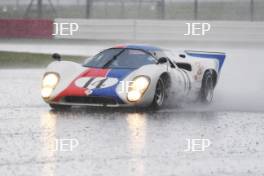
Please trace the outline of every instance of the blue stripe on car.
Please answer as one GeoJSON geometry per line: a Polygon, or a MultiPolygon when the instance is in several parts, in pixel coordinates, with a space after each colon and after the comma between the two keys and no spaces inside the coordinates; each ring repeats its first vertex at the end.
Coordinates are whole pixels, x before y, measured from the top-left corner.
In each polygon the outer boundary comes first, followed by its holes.
{"type": "Polygon", "coordinates": [[[117,103],[122,104],[124,103],[120,97],[118,95],[116,91],[116,88],[120,81],[121,81],[129,74],[133,71],[135,70],[133,69],[111,69],[107,75],[107,77],[111,77],[116,78],[118,79],[118,83],[113,86],[104,88],[97,88],[93,89],[92,96],[97,96],[112,97],[117,103]]]}
{"type": "Polygon", "coordinates": [[[224,54],[218,53],[202,53],[196,52],[186,51],[187,54],[194,57],[198,57],[208,59],[217,59],[219,62],[219,70],[217,71],[221,71],[221,69],[223,65],[226,55],[223,53],[224,54]]]}
{"type": "Polygon", "coordinates": [[[126,45],[126,48],[139,49],[145,50],[146,51],[150,51],[148,52],[153,51],[161,51],[162,49],[161,48],[149,45],[143,44],[142,45],[138,44],[132,45],[134,44],[132,44],[126,45]]]}

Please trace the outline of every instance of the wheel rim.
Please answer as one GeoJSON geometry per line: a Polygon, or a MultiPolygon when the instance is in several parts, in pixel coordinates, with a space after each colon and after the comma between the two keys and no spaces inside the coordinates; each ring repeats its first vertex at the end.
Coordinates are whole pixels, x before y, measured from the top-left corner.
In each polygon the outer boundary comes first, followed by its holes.
{"type": "Polygon", "coordinates": [[[159,79],[156,90],[155,101],[158,106],[162,106],[164,100],[165,94],[162,81],[160,80],[159,79]]]}

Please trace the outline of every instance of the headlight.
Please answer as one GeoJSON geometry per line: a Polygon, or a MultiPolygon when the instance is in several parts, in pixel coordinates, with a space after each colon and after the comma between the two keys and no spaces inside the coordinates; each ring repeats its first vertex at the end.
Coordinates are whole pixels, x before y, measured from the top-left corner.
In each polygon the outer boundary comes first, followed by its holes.
{"type": "Polygon", "coordinates": [[[51,94],[53,90],[52,88],[47,87],[45,88],[46,87],[42,88],[41,93],[43,98],[48,98],[51,94]]]}
{"type": "Polygon", "coordinates": [[[150,83],[150,79],[148,77],[144,76],[139,76],[133,79],[135,80],[132,81],[130,86],[129,87],[127,97],[129,101],[134,102],[139,100],[143,95],[148,87],[150,83]]]}
{"type": "Polygon", "coordinates": [[[43,98],[49,98],[54,88],[55,88],[59,81],[59,77],[58,74],[54,73],[49,73],[45,75],[42,81],[42,87],[41,94],[43,98]]]}
{"type": "Polygon", "coordinates": [[[42,85],[44,86],[42,87],[55,87],[59,80],[58,75],[54,73],[50,73],[46,75],[45,75],[43,79],[42,85]]]}

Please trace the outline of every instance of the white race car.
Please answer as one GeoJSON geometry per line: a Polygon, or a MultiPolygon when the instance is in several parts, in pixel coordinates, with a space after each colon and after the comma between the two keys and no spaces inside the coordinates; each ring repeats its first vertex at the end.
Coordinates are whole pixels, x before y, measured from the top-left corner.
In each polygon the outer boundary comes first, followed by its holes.
{"type": "Polygon", "coordinates": [[[74,105],[119,107],[120,106],[150,106],[154,108],[161,108],[169,96],[169,92],[174,92],[173,96],[178,99],[187,98],[197,99],[205,103],[209,103],[212,101],[214,89],[217,83],[225,58],[225,53],[193,51],[184,51],[184,54],[174,55],[170,51],[161,49],[150,45],[120,45],[102,51],[82,64],[68,61],[61,61],[59,54],[54,54],[53,57],[56,61],[52,62],[47,68],[42,81],[41,95],[45,101],[54,109],[69,108],[74,105]]]}

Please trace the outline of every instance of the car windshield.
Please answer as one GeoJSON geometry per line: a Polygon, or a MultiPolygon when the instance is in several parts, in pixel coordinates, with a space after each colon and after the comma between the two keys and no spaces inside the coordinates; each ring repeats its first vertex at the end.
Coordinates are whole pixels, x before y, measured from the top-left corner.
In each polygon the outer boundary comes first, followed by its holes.
{"type": "Polygon", "coordinates": [[[88,67],[105,68],[129,68],[133,69],[138,68],[144,65],[156,63],[156,59],[154,57],[147,53],[141,50],[135,49],[114,48],[110,49],[108,49],[101,52],[85,63],[84,66],[88,67]]]}

